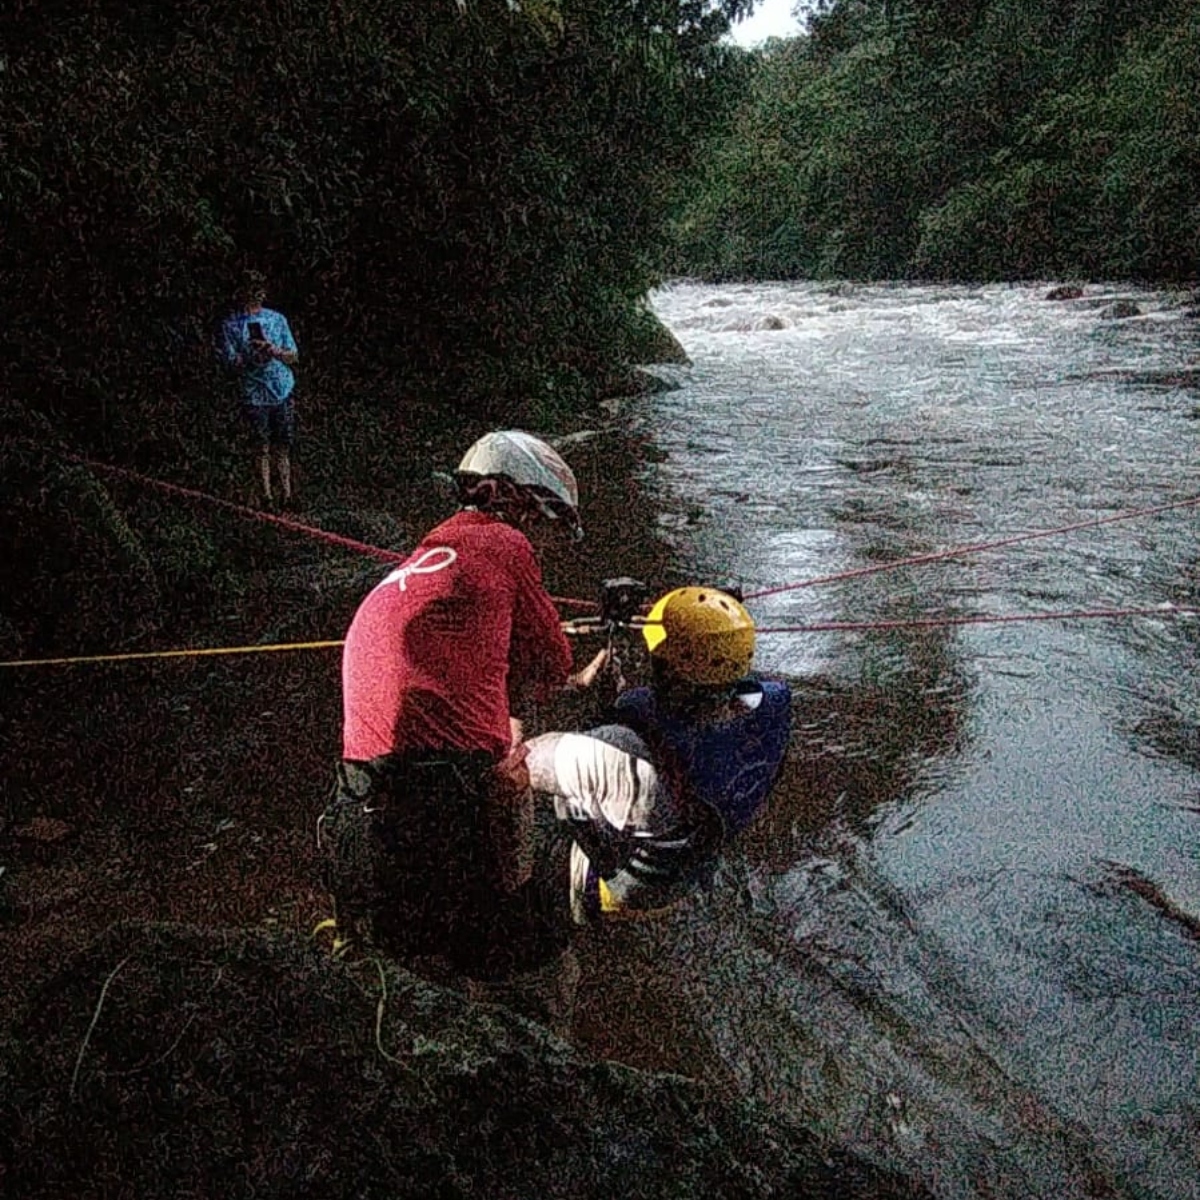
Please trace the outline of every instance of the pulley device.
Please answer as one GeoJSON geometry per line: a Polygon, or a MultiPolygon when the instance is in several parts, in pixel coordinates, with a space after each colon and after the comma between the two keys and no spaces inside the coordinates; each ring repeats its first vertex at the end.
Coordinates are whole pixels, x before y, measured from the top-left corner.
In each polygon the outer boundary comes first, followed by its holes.
{"type": "Polygon", "coordinates": [[[629,577],[618,577],[603,581],[600,593],[600,623],[609,627],[628,627],[640,622],[638,611],[647,601],[649,590],[645,583],[629,577]]]}
{"type": "Polygon", "coordinates": [[[643,607],[649,595],[648,586],[641,581],[628,577],[618,577],[604,580],[601,585],[598,599],[599,615],[579,618],[564,623],[563,628],[568,635],[607,634],[610,640],[617,630],[639,627],[644,621],[638,610],[643,607]]]}
{"type": "MultiPolygon", "coordinates": [[[[629,577],[617,577],[604,580],[601,585],[598,600],[599,615],[578,618],[563,622],[562,628],[567,635],[607,634],[610,639],[616,630],[639,629],[645,625],[645,619],[641,611],[648,603],[649,589],[645,582],[629,577]]],[[[713,586],[742,603],[744,590],[738,583],[722,582],[713,586]]]]}
{"type": "Polygon", "coordinates": [[[600,634],[605,636],[608,655],[606,671],[611,679],[615,694],[625,689],[625,682],[620,661],[616,653],[615,642],[617,633],[641,627],[645,623],[640,611],[647,602],[649,591],[647,584],[630,577],[617,577],[604,580],[600,588],[597,615],[580,618],[563,623],[564,632],[570,635],[600,634]]]}

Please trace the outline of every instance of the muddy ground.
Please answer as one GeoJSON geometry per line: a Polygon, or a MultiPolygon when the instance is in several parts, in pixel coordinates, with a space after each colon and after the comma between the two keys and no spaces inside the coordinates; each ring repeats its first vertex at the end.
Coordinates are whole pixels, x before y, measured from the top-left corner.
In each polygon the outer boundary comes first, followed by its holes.
{"type": "MultiPolygon", "coordinates": [[[[7,670],[0,695],[0,745],[5,766],[0,808],[0,939],[9,985],[0,990],[0,1025],[16,1015],[38,979],[113,923],[127,918],[308,932],[328,911],[317,881],[314,824],[326,798],[340,749],[340,656],[334,649],[7,670]]],[[[357,603],[384,570],[385,563],[216,508],[208,519],[240,528],[239,558],[245,566],[243,595],[217,610],[175,595],[154,637],[103,648],[116,651],[342,638],[357,603]]],[[[343,473],[308,471],[321,484],[308,488],[296,520],[399,551],[454,509],[429,481],[432,468],[447,468],[464,434],[427,425],[398,446],[397,464],[386,489],[343,473]]],[[[616,429],[612,414],[596,413],[577,424],[607,427],[600,437],[585,436],[564,448],[578,471],[592,525],[587,542],[547,570],[547,583],[559,594],[590,597],[604,576],[622,573],[623,540],[634,535],[640,499],[631,469],[612,473],[611,462],[634,463],[643,443],[616,429]]],[[[235,478],[219,494],[238,503],[246,500],[246,479],[235,478]]],[[[641,568],[653,570],[657,553],[650,540],[636,549],[641,568]]],[[[136,503],[135,486],[113,487],[118,504],[136,503]]],[[[306,462],[318,449],[300,445],[298,475],[303,487],[306,462]]]]}

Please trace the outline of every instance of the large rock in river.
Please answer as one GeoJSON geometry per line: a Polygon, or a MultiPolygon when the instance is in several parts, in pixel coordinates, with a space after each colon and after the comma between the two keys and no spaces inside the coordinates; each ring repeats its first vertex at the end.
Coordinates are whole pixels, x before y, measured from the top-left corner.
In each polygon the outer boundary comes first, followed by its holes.
{"type": "Polygon", "coordinates": [[[747,1104],[725,1105],[688,1080],[587,1060],[543,1028],[496,1006],[479,1005],[382,962],[339,963],[298,940],[253,933],[127,923],[115,927],[46,983],[5,1042],[0,1068],[0,1175],[6,1194],[28,1200],[119,1196],[131,1200],[178,1196],[279,1198],[532,1197],[610,1200],[614,1197],[885,1197],[923,1194],[843,1154],[826,1153],[814,1136],[747,1104]]]}
{"type": "Polygon", "coordinates": [[[628,363],[638,365],[677,364],[688,365],[691,361],[684,348],[672,332],[665,326],[648,306],[642,305],[637,312],[633,329],[629,332],[626,356],[628,363]]]}
{"type": "Polygon", "coordinates": [[[1141,309],[1135,302],[1128,300],[1118,300],[1108,305],[1101,310],[1099,316],[1104,319],[1124,319],[1141,316],[1141,309]]]}

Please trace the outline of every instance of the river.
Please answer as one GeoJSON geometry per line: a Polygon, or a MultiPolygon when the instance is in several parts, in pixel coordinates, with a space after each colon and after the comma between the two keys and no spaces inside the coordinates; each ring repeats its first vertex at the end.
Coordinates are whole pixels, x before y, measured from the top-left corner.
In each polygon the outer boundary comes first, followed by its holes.
{"type": "MultiPolygon", "coordinates": [[[[1159,615],[761,635],[757,666],[789,679],[796,696],[793,745],[769,812],[730,856],[707,903],[653,928],[628,927],[585,949],[581,1035],[599,1051],[634,1063],[686,1071],[814,1123],[830,1137],[922,1178],[938,1196],[1200,1196],[1200,695],[1196,686],[1200,617],[1159,615]]],[[[624,485],[637,515],[601,522],[595,554],[623,572],[663,582],[736,580],[747,592],[1184,500],[1200,494],[1198,392],[1158,376],[1195,360],[1200,329],[1173,293],[1093,286],[1076,302],[1045,302],[1046,285],[963,287],[674,284],[652,300],[694,362],[659,372],[680,387],[633,403],[625,415],[648,455],[632,483],[613,484],[601,450],[582,456],[582,484],[619,508],[624,485]],[[1143,315],[1111,320],[1102,306],[1132,298],[1143,315]]],[[[1199,511],[1179,509],[750,600],[760,626],[1200,606],[1199,511]]]]}

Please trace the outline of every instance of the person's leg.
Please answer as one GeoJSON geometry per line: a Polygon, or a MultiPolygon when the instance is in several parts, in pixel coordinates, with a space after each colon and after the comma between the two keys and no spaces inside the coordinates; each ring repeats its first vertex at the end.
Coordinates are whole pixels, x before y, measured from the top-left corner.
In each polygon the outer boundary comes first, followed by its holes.
{"type": "Polygon", "coordinates": [[[275,465],[280,484],[281,496],[282,500],[285,504],[291,502],[292,494],[289,447],[276,447],[275,458],[275,465]]]}
{"type": "Polygon", "coordinates": [[[461,771],[449,755],[440,761],[402,761],[385,770],[380,790],[387,796],[371,803],[379,805],[375,827],[378,858],[375,869],[380,900],[371,916],[375,945],[406,964],[424,956],[447,954],[450,958],[478,886],[477,854],[474,846],[477,799],[472,782],[482,769],[472,761],[461,771]]]}
{"type": "Polygon", "coordinates": [[[259,464],[262,493],[264,500],[269,503],[273,500],[273,496],[271,476],[271,451],[269,445],[262,447],[259,460],[259,464]]]}
{"type": "Polygon", "coordinates": [[[332,940],[331,948],[338,956],[348,948],[361,949],[368,939],[367,914],[373,897],[372,860],[369,843],[370,831],[362,800],[347,791],[348,781],[344,772],[339,770],[339,786],[316,824],[321,881],[329,900],[332,916],[318,924],[313,934],[328,933],[332,940]]]}
{"type": "Polygon", "coordinates": [[[294,435],[294,407],[288,402],[274,407],[270,411],[270,437],[275,469],[278,477],[282,502],[286,505],[290,503],[293,495],[290,456],[290,449],[294,435]]]}
{"type": "Polygon", "coordinates": [[[268,410],[262,407],[246,404],[243,410],[246,420],[249,425],[258,448],[258,473],[262,496],[268,504],[272,499],[270,464],[271,427],[268,410]]]}
{"type": "Polygon", "coordinates": [[[475,961],[463,963],[467,995],[478,1001],[500,1004],[547,1026],[561,1038],[571,1037],[580,966],[570,942],[570,921],[567,894],[569,840],[562,837],[555,823],[542,830],[532,875],[525,885],[510,895],[493,890],[476,916],[484,936],[475,961]]]}

